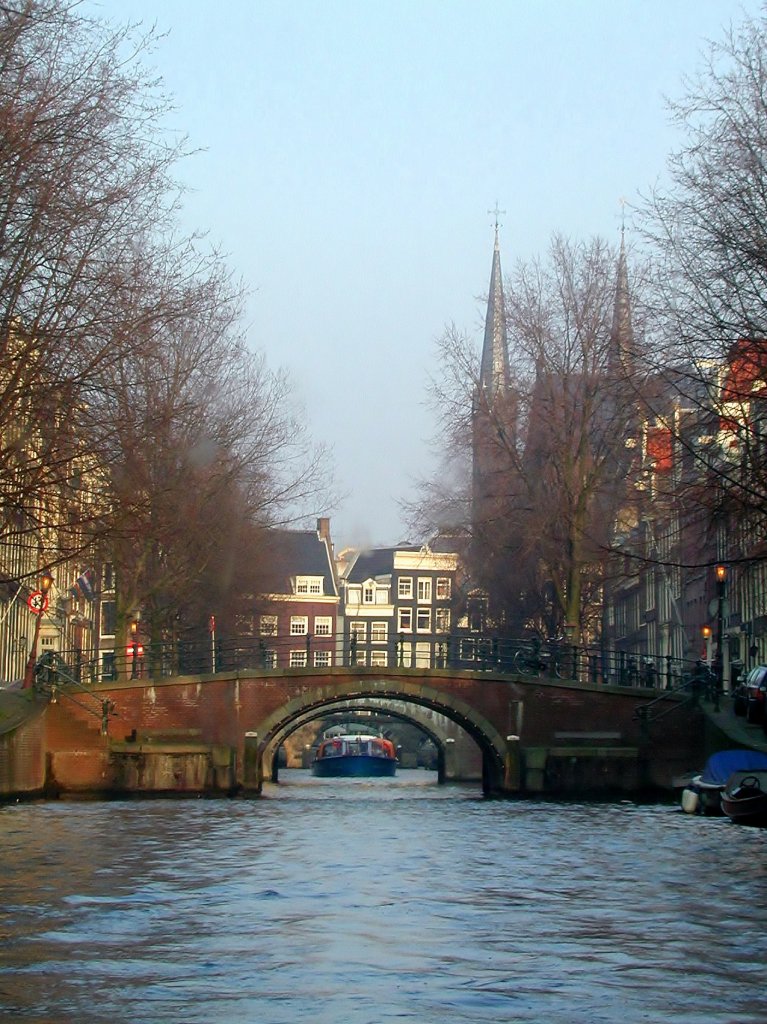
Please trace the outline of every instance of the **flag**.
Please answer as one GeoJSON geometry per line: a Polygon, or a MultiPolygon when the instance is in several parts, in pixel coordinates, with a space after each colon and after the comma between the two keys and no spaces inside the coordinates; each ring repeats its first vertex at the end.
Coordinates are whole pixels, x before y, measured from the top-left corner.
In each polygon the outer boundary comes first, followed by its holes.
{"type": "Polygon", "coordinates": [[[74,597],[78,598],[82,597],[91,602],[94,597],[94,574],[92,570],[85,570],[77,579],[70,591],[74,597]]]}

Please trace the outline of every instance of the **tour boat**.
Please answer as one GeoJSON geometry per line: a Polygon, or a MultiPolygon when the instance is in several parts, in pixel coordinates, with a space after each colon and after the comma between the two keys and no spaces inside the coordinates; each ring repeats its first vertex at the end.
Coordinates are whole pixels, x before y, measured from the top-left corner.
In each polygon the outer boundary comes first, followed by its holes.
{"type": "Polygon", "coordinates": [[[312,773],[318,777],[390,777],[395,775],[397,761],[393,743],[379,735],[359,734],[342,734],[323,739],[318,748],[312,764],[312,773]]]}

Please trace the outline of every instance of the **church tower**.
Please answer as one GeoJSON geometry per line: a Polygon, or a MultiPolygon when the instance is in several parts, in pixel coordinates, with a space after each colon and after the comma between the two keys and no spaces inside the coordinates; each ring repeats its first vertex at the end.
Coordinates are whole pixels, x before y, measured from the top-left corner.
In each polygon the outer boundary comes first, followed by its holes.
{"type": "Polygon", "coordinates": [[[616,287],[608,364],[609,376],[615,380],[630,378],[633,364],[634,337],[631,316],[631,306],[625,243],[625,231],[622,227],[620,248],[617,269],[616,287]]]}
{"type": "Polygon", "coordinates": [[[496,206],[495,235],[479,379],[475,389],[472,413],[472,515],[475,531],[495,518],[496,513],[493,507],[498,502],[499,470],[503,460],[499,447],[509,440],[503,435],[507,425],[510,390],[510,376],[505,305],[500,255],[498,211],[496,206]]]}

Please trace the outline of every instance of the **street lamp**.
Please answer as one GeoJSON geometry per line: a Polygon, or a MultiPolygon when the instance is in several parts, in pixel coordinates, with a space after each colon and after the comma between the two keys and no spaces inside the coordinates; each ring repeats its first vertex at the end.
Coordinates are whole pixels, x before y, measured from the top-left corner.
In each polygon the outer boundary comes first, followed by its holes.
{"type": "Polygon", "coordinates": [[[138,621],[135,619],[130,622],[131,646],[132,658],[131,679],[137,678],[137,669],[138,651],[139,647],[138,642],[138,621]]]}
{"type": "Polygon", "coordinates": [[[717,598],[717,630],[715,664],[716,694],[717,700],[723,688],[723,633],[724,605],[727,577],[727,567],[721,563],[715,566],[717,598]]]}
{"type": "Polygon", "coordinates": [[[46,567],[38,580],[38,590],[31,594],[28,602],[30,610],[36,615],[32,642],[23,680],[23,688],[31,688],[34,682],[40,629],[42,617],[48,605],[48,595],[53,583],[53,579],[50,569],[46,567]]]}
{"type": "Polygon", "coordinates": [[[712,630],[709,625],[703,625],[701,628],[702,637],[705,643],[705,659],[706,663],[710,668],[711,664],[712,630]]]}

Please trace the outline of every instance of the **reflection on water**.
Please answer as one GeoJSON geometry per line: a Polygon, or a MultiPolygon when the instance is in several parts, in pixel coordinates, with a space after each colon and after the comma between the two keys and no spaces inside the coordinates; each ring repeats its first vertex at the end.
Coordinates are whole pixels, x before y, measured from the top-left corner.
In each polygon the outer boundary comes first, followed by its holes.
{"type": "Polygon", "coordinates": [[[13,805],[0,808],[3,845],[0,896],[0,1018],[39,1022],[170,1024],[334,1022],[377,1024],[385,1022],[602,1022],[763,1023],[767,1018],[767,831],[734,826],[727,820],[689,818],[670,806],[601,805],[484,801],[475,787],[436,786],[433,772],[401,772],[395,780],[318,780],[303,771],[282,771],[281,782],[256,801],[199,800],[13,805]]]}

